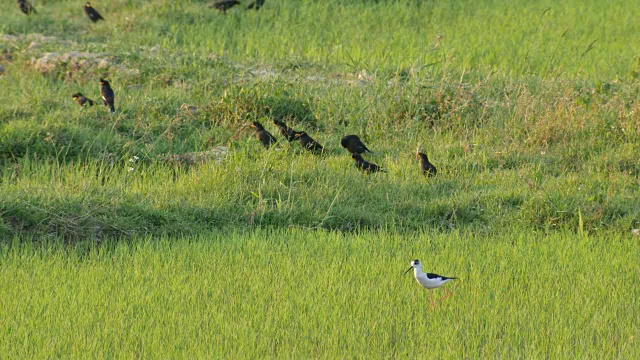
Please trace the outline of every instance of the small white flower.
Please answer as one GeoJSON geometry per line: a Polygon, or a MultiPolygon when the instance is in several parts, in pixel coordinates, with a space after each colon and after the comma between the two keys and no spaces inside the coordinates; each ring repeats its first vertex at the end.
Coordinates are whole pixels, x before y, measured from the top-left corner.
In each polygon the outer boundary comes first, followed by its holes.
{"type": "Polygon", "coordinates": [[[128,169],[129,172],[133,172],[135,169],[136,168],[130,167],[128,169]]]}
{"type": "Polygon", "coordinates": [[[640,236],[640,229],[633,229],[632,232],[633,235],[636,236],[640,236]]]}

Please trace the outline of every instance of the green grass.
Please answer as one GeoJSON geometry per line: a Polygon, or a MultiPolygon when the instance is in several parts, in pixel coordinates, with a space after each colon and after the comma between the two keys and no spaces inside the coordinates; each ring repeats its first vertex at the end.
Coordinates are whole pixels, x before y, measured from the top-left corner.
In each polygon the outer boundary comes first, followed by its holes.
{"type": "MultiPolygon", "coordinates": [[[[333,232],[292,230],[286,231],[218,232],[180,239],[148,238],[99,246],[34,245],[15,243],[1,247],[0,312],[0,352],[22,358],[59,357],[153,358],[180,357],[278,358],[407,357],[420,353],[432,358],[632,358],[637,354],[640,310],[638,287],[640,268],[636,259],[638,240],[614,235],[592,238],[561,232],[548,236],[519,232],[486,237],[464,232],[401,235],[391,232],[346,235],[333,232]],[[412,258],[421,258],[431,271],[461,277],[456,284],[446,284],[455,294],[431,311],[427,294],[409,274],[402,276],[412,258]]],[[[443,289],[436,289],[433,296],[443,296],[443,289]]]]}
{"type": "Polygon", "coordinates": [[[623,1],[338,1],[270,1],[257,13],[234,8],[226,17],[196,1],[126,1],[93,3],[108,21],[93,25],[81,12],[82,2],[34,1],[38,16],[23,16],[12,1],[0,5],[0,198],[0,353],[21,357],[269,357],[403,357],[425,354],[433,358],[629,358],[638,353],[638,237],[632,232],[640,227],[640,101],[637,5],[623,1]],[[286,119],[293,128],[307,131],[327,149],[321,157],[307,154],[295,142],[265,151],[244,125],[257,120],[278,136],[272,119],[286,119]],[[413,257],[422,259],[430,271],[462,277],[452,298],[434,312],[427,312],[429,298],[410,276],[399,276],[413,257]],[[344,134],[358,134],[374,152],[365,158],[388,169],[388,174],[363,175],[338,143],[344,134]],[[75,91],[99,100],[99,77],[108,77],[115,91],[117,112],[111,116],[102,105],[81,110],[70,98],[75,91]],[[424,179],[413,156],[418,142],[438,168],[438,177],[424,179]]]}
{"type": "MultiPolygon", "coordinates": [[[[584,1],[572,0],[559,3],[547,0],[531,2],[491,1],[334,1],[291,1],[273,0],[257,14],[234,10],[225,17],[206,7],[204,2],[182,1],[178,2],[162,1],[147,3],[135,1],[105,1],[94,4],[108,20],[104,23],[92,25],[80,11],[81,4],[70,2],[39,2],[35,5],[41,9],[39,16],[28,19],[17,11],[15,3],[2,4],[2,33],[44,33],[64,37],[86,48],[98,48],[125,53],[127,57],[137,57],[141,48],[158,46],[169,53],[153,65],[173,67],[179,72],[186,62],[204,61],[211,52],[234,60],[266,63],[299,61],[316,65],[378,69],[395,69],[437,63],[436,69],[455,67],[460,71],[496,71],[513,76],[525,75],[578,77],[581,73],[604,78],[628,75],[635,63],[639,48],[633,41],[639,27],[634,20],[634,5],[626,1],[584,1]]],[[[205,73],[206,69],[196,67],[184,70],[205,73]]]]}

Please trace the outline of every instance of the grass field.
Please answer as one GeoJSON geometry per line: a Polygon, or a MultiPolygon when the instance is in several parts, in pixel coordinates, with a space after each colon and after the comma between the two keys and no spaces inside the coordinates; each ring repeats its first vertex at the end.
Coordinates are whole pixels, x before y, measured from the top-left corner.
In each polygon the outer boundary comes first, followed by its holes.
{"type": "MultiPolygon", "coordinates": [[[[609,234],[603,237],[581,238],[565,231],[548,236],[510,232],[490,238],[463,232],[402,235],[386,232],[354,235],[320,231],[257,231],[246,233],[224,232],[188,238],[147,238],[93,248],[15,244],[2,250],[0,351],[20,357],[137,357],[148,358],[185,357],[284,357],[288,358],[399,357],[420,355],[430,358],[630,358],[637,356],[640,307],[638,286],[640,267],[637,260],[637,240],[609,234]],[[421,256],[431,270],[459,276],[453,296],[429,312],[429,297],[410,275],[401,276],[412,258],[421,256]]],[[[444,294],[440,288],[433,295],[444,294]]]]}
{"type": "Polygon", "coordinates": [[[128,0],[92,3],[107,20],[93,25],[80,10],[84,2],[34,1],[38,14],[25,17],[12,1],[0,4],[0,352],[17,357],[208,357],[402,357],[418,354],[433,358],[630,358],[640,352],[638,310],[640,200],[640,49],[636,5],[626,1],[338,1],[268,1],[260,11],[230,10],[225,17],[201,2],[128,0]],[[427,270],[461,278],[451,299],[429,313],[427,293],[409,275],[399,276],[413,258],[422,259],[427,270]],[[276,148],[265,150],[245,125],[258,120],[279,139],[273,119],[285,119],[294,129],[305,130],[326,148],[322,157],[305,152],[298,144],[280,140],[276,148]],[[374,152],[365,158],[388,169],[386,174],[362,175],[339,143],[344,134],[358,134],[374,152]],[[109,78],[115,92],[117,112],[111,116],[103,105],[81,109],[70,98],[77,91],[94,100],[100,99],[99,77],[109,78]],[[434,179],[423,178],[414,155],[418,142],[439,169],[434,179]]]}

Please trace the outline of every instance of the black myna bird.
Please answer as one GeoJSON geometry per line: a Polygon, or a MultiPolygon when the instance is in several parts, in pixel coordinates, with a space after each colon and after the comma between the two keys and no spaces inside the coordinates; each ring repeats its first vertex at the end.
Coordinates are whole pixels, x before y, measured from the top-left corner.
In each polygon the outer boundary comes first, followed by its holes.
{"type": "Polygon", "coordinates": [[[252,9],[259,10],[264,4],[265,0],[256,0],[248,5],[247,9],[252,9]]]}
{"type": "Polygon", "coordinates": [[[360,139],[357,135],[345,135],[341,140],[341,146],[343,147],[352,154],[361,154],[365,152],[372,153],[360,139]]]}
{"type": "Polygon", "coordinates": [[[268,148],[277,141],[275,137],[270,133],[266,130],[264,128],[262,124],[256,121],[257,122],[253,122],[251,126],[255,129],[255,132],[256,136],[265,148],[268,148]]]}
{"type": "Polygon", "coordinates": [[[95,102],[92,100],[86,97],[81,93],[76,93],[72,94],[72,99],[78,103],[82,108],[86,104],[90,105],[88,106],[93,106],[95,102]]]}
{"type": "Polygon", "coordinates": [[[89,2],[87,2],[84,7],[84,12],[91,21],[95,23],[100,20],[104,20],[104,18],[99,14],[97,10],[95,10],[89,2]]]}
{"type": "Polygon", "coordinates": [[[296,135],[301,133],[288,127],[285,122],[280,120],[274,119],[274,124],[278,127],[281,134],[284,137],[290,142],[296,140],[296,135]]]}
{"type": "Polygon", "coordinates": [[[432,177],[436,175],[437,174],[437,170],[435,166],[431,163],[430,163],[426,154],[417,151],[416,156],[420,159],[422,174],[428,177],[432,177]]]}
{"type": "Polygon", "coordinates": [[[103,101],[104,105],[109,107],[110,112],[115,112],[114,99],[115,101],[114,93],[108,81],[101,78],[100,77],[101,90],[101,94],[103,101]]]}
{"type": "Polygon", "coordinates": [[[367,173],[380,172],[387,172],[379,166],[375,164],[369,162],[363,159],[361,155],[357,154],[352,154],[352,158],[354,159],[356,163],[356,167],[363,171],[367,173]]]}
{"type": "Polygon", "coordinates": [[[322,152],[323,148],[320,144],[310,137],[307,133],[303,131],[304,132],[298,132],[295,136],[298,140],[299,142],[305,149],[315,153],[322,152]]]}
{"type": "Polygon", "coordinates": [[[240,4],[240,2],[236,0],[219,0],[209,6],[214,8],[220,12],[226,15],[226,11],[231,8],[235,6],[240,4]]]}
{"type": "Polygon", "coordinates": [[[30,13],[37,13],[37,12],[33,6],[34,5],[30,4],[27,0],[18,0],[17,2],[22,12],[27,15],[30,15],[30,13]]]}

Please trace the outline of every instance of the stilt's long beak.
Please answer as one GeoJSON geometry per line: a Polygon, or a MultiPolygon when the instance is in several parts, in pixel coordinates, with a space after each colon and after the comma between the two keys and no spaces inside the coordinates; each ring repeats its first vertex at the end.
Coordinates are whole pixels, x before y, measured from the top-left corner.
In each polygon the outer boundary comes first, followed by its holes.
{"type": "Polygon", "coordinates": [[[413,269],[412,265],[410,268],[403,273],[403,275],[407,273],[413,269]]]}

